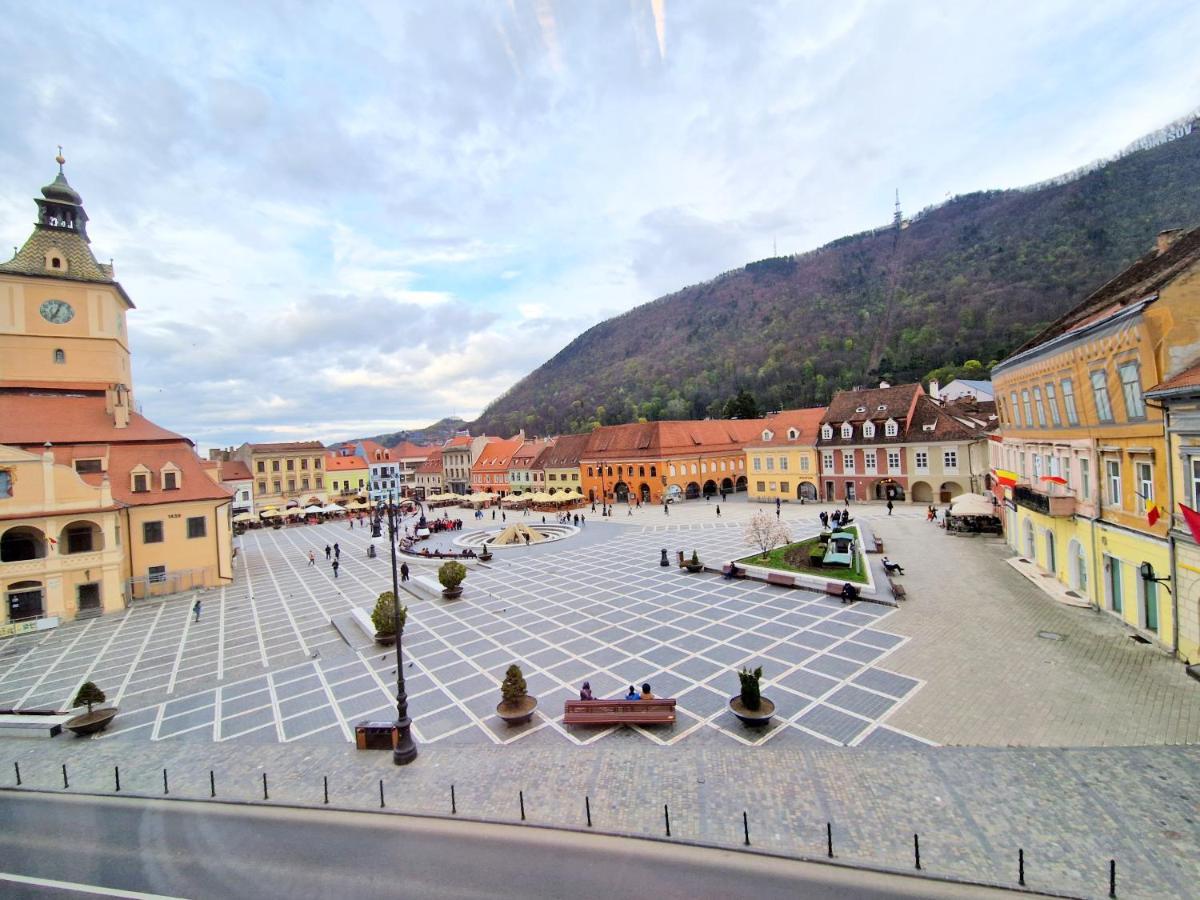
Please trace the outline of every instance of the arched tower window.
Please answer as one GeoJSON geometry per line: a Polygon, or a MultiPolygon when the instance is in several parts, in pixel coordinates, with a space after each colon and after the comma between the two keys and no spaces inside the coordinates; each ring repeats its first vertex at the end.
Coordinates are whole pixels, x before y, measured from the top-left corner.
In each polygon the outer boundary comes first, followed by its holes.
{"type": "Polygon", "coordinates": [[[54,364],[65,364],[66,359],[65,355],[65,351],[62,349],[54,349],[54,364]]]}

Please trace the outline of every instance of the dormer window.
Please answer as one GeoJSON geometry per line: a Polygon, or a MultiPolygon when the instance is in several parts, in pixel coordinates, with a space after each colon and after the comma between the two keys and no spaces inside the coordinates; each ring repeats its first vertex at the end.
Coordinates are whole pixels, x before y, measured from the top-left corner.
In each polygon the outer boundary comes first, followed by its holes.
{"type": "Polygon", "coordinates": [[[933,432],[936,427],[936,423],[931,424],[924,424],[922,427],[923,431],[928,432],[933,432]]]}
{"type": "Polygon", "coordinates": [[[799,437],[797,429],[792,428],[787,432],[788,440],[795,440],[799,437]]]}
{"type": "Polygon", "coordinates": [[[139,465],[131,471],[131,491],[134,493],[141,493],[150,491],[150,482],[151,472],[143,465],[139,465]]]}
{"type": "Polygon", "coordinates": [[[864,438],[873,438],[875,435],[875,425],[869,421],[863,424],[863,434],[864,438]]]}
{"type": "Polygon", "coordinates": [[[53,356],[55,364],[65,364],[66,358],[64,349],[55,349],[53,356]]]}
{"type": "Polygon", "coordinates": [[[898,434],[898,425],[896,421],[889,419],[885,424],[885,437],[896,437],[898,434]]]}
{"type": "Polygon", "coordinates": [[[771,441],[773,438],[773,433],[769,430],[763,430],[762,437],[763,441],[771,441]]]}
{"type": "Polygon", "coordinates": [[[831,440],[833,437],[833,432],[832,427],[828,424],[824,424],[821,429],[821,436],[823,440],[831,440]]]}
{"type": "Polygon", "coordinates": [[[849,423],[843,423],[841,427],[841,437],[844,439],[848,439],[853,437],[853,426],[849,423]]]}
{"type": "Polygon", "coordinates": [[[877,412],[884,412],[887,410],[887,406],[885,404],[881,404],[877,406],[877,412]]]}
{"type": "Polygon", "coordinates": [[[163,490],[178,490],[181,484],[181,474],[177,466],[173,463],[167,463],[160,471],[161,482],[163,490]]]}
{"type": "Polygon", "coordinates": [[[864,406],[860,406],[856,408],[856,413],[865,413],[866,411],[866,407],[864,406]]]}

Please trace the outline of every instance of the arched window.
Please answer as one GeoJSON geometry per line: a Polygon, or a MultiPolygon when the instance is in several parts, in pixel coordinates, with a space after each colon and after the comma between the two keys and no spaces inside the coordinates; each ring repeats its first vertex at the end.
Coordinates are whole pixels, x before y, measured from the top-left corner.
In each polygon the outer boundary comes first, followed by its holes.
{"type": "Polygon", "coordinates": [[[798,437],[798,431],[794,428],[789,430],[787,434],[789,440],[796,440],[798,437]]]}
{"type": "Polygon", "coordinates": [[[650,475],[651,477],[655,477],[657,476],[656,467],[655,465],[651,465],[650,468],[650,475]]]}
{"type": "Polygon", "coordinates": [[[54,364],[65,364],[65,351],[62,349],[54,349],[54,364]]]}

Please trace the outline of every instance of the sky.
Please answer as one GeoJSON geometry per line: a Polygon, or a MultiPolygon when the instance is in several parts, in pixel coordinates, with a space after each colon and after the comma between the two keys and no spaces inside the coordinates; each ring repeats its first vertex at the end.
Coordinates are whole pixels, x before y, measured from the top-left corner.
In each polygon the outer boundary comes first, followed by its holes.
{"type": "Polygon", "coordinates": [[[95,256],[115,262],[117,277],[138,306],[129,316],[136,396],[146,416],[209,447],[270,440],[333,440],[426,425],[448,414],[469,418],[589,327],[637,305],[761,258],[800,252],[890,220],[896,191],[907,214],[967,191],[1032,184],[1105,156],[1200,106],[1200,5],[1193,2],[844,2],[832,4],[713,0],[524,0],[349,3],[239,2],[32,4],[10,1],[0,23],[0,114],[8,127],[0,148],[0,246],[21,245],[30,233],[38,188],[52,179],[60,143],[70,184],[83,195],[95,256]]]}

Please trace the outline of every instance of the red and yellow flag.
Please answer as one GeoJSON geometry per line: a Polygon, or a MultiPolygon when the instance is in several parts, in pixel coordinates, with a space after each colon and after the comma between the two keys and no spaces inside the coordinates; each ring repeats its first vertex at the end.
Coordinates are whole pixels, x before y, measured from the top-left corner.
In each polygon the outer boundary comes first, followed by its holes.
{"type": "Polygon", "coordinates": [[[1152,501],[1150,501],[1147,506],[1147,518],[1149,526],[1153,527],[1161,516],[1161,509],[1157,504],[1152,501]]]}
{"type": "Polygon", "coordinates": [[[1195,541],[1200,544],[1200,513],[1180,502],[1179,506],[1184,519],[1195,541]]]}
{"type": "Polygon", "coordinates": [[[1017,473],[1003,469],[995,469],[994,471],[998,482],[1002,485],[1007,487],[1011,487],[1015,486],[1019,477],[1017,473]]]}

